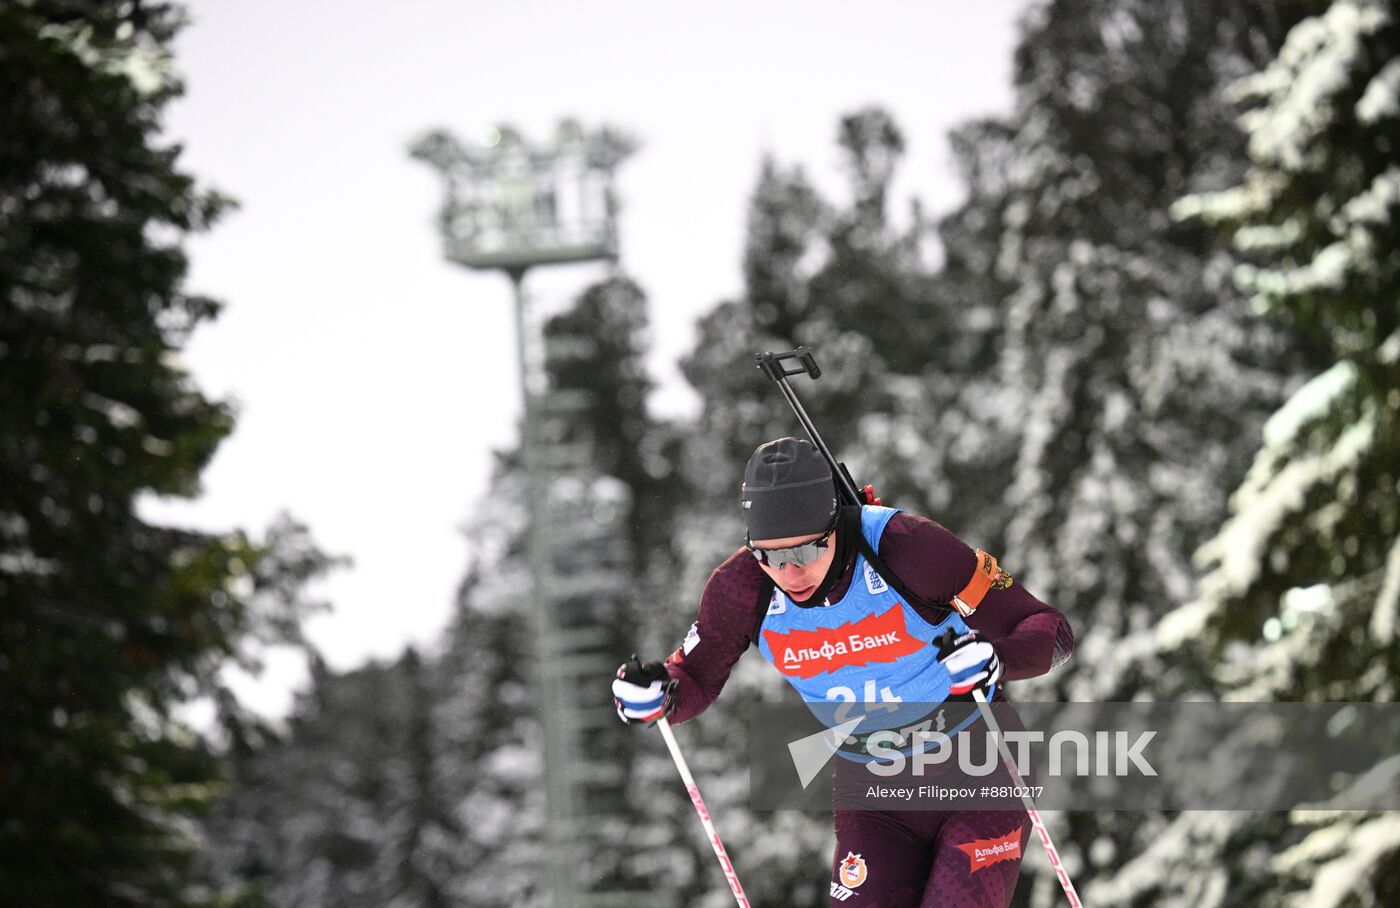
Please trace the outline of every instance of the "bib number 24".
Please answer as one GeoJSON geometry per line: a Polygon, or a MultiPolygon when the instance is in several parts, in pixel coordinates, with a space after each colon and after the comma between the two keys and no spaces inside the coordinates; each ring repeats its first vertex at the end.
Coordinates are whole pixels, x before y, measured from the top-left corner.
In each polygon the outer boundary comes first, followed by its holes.
{"type": "Polygon", "coordinates": [[[897,704],[902,703],[902,699],[893,693],[888,685],[877,691],[874,679],[865,681],[862,697],[858,699],[855,690],[847,686],[833,686],[827,692],[826,697],[827,701],[837,701],[844,704],[835,711],[835,717],[838,723],[843,723],[849,719],[851,709],[857,701],[866,704],[889,704],[881,708],[892,711],[898,709],[897,704]]]}

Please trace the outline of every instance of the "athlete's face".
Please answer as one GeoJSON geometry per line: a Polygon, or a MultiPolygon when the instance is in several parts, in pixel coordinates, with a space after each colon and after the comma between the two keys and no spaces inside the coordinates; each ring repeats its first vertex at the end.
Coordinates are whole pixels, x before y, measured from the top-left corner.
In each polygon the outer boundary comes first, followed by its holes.
{"type": "MultiPolygon", "coordinates": [[[[827,545],[816,560],[804,566],[799,566],[789,562],[776,569],[760,562],[760,567],[773,581],[780,588],[796,601],[803,601],[811,595],[824,578],[834,559],[837,537],[834,531],[827,540],[827,545]]],[[[821,539],[824,534],[818,533],[801,536],[753,540],[753,546],[760,549],[769,549],[793,547],[821,539]]]]}

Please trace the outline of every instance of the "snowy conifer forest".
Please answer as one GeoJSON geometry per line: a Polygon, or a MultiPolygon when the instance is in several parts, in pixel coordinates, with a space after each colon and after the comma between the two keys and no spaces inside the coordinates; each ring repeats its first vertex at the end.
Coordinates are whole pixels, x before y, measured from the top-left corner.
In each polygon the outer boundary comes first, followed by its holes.
{"type": "MultiPolygon", "coordinates": [[[[581,474],[621,513],[612,542],[629,583],[604,631],[617,657],[663,658],[681,644],[708,573],[742,543],[737,484],[757,442],[798,432],[791,413],[751,361],[755,351],[815,347],[825,374],[800,390],[829,443],[888,502],[932,517],[999,561],[1074,626],[1075,657],[1048,676],[1013,684],[1021,700],[1395,701],[1400,670],[1400,10],[1381,0],[1043,0],[1027,8],[1014,57],[1014,111],[962,124],[950,137],[964,194],[956,209],[936,215],[890,189],[907,161],[902,125],[877,104],[836,116],[831,129],[849,184],[830,196],[785,159],[754,161],[740,295],[714,302],[681,369],[702,402],[694,420],[659,421],[648,411],[647,318],[654,301],[624,270],[584,291],[544,326],[549,393],[588,399],[566,431],[592,453],[581,474]]],[[[534,647],[523,511],[498,506],[525,494],[521,451],[499,450],[490,492],[464,508],[471,557],[444,640],[391,661],[337,673],[312,656],[312,679],[280,732],[246,717],[207,669],[247,635],[296,640],[305,580],[333,566],[290,522],[259,541],[173,537],[92,511],[88,532],[141,539],[126,565],[181,564],[153,580],[116,575],[122,590],[164,584],[170,601],[131,607],[133,627],[194,620],[178,610],[216,587],[246,590],[229,625],[193,631],[181,648],[130,637],[155,652],[110,668],[112,691],[131,684],[150,716],[80,746],[6,692],[0,707],[6,728],[27,730],[0,746],[0,892],[47,893],[43,865],[20,859],[42,812],[13,782],[41,751],[75,777],[108,746],[132,768],[112,842],[146,842],[103,871],[122,886],[75,888],[64,904],[205,904],[287,906],[544,906],[545,797],[532,692],[534,647]],[[172,729],[171,703],[212,691],[222,705],[220,747],[197,746],[172,729]]],[[[1052,812],[1046,819],[1088,906],[1379,906],[1400,904],[1400,813],[1295,809],[1291,812],[1052,812]]],[[[87,595],[53,586],[84,561],[34,487],[69,469],[33,414],[46,397],[7,394],[0,447],[0,681],[37,690],[61,673],[32,644],[106,632],[58,601],[87,595]]],[[[781,677],[747,653],[714,707],[677,730],[753,906],[824,906],[833,839],[830,816],[749,810],[744,707],[789,698],[781,677]]],[[[647,893],[648,904],[717,908],[734,902],[657,733],[616,722],[605,676],[596,681],[597,740],[627,778],[592,871],[601,888],[647,893]]],[[[35,301],[43,283],[12,268],[19,247],[0,241],[0,364],[13,388],[21,367],[122,400],[91,356],[77,373],[56,347],[16,365],[38,325],[67,316],[35,301]]],[[[228,426],[188,389],[178,419],[194,419],[179,476],[140,475],[110,492],[116,502],[142,484],[188,484],[228,426]]],[[[1028,850],[1014,904],[1047,908],[1064,900],[1044,855],[1028,850]]],[[[0,185],[0,220],[10,235],[56,215],[6,203],[25,194],[7,178],[0,185]]],[[[1369,772],[1363,784],[1400,788],[1395,758],[1369,772]]],[[[201,200],[183,199],[176,226],[199,230],[201,200]]],[[[0,10],[7,55],[24,17],[0,10]]],[[[90,477],[45,494],[86,496],[90,477]]],[[[206,314],[188,300],[169,306],[193,320],[206,314]]],[[[101,709],[125,717],[128,707],[103,695],[101,709]]]]}

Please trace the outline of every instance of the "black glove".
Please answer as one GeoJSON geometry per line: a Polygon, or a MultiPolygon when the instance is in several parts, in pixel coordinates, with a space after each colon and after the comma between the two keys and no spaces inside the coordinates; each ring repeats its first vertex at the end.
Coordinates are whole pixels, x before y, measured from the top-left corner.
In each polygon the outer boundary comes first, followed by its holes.
{"type": "Polygon", "coordinates": [[[950,677],[950,699],[971,700],[973,690],[981,689],[990,700],[991,690],[1002,674],[1002,667],[995,649],[991,643],[981,639],[977,631],[971,630],[959,637],[950,628],[938,641],[938,661],[948,670],[950,677]]]}
{"type": "Polygon", "coordinates": [[[632,658],[618,669],[612,684],[614,701],[619,718],[625,723],[639,722],[648,724],[668,714],[675,705],[673,692],[677,682],[671,678],[663,663],[659,661],[642,663],[634,653],[632,658]]]}

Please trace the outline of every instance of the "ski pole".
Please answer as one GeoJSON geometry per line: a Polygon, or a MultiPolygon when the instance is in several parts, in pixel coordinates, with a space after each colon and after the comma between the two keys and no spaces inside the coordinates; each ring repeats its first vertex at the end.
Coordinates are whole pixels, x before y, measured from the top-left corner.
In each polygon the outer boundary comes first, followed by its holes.
{"type": "MultiPolygon", "coordinates": [[[[756,355],[757,364],[779,387],[809,438],[835,472],[842,495],[849,505],[865,504],[845,466],[837,461],[819,434],[787,380],[788,376],[804,373],[816,380],[821,374],[812,349],[806,345],[789,352],[780,354],[766,353],[756,355]],[[787,369],[782,362],[795,358],[799,364],[797,368],[787,369]]],[[[1073,908],[1082,908],[1082,903],[1061,861],[1051,838],[1030,796],[1023,792],[1022,801],[1059,880],[1073,908]]],[[[1009,750],[1003,739],[999,726],[985,697],[979,689],[974,694],[981,718],[994,733],[1004,762],[1016,785],[1024,791],[1027,787],[1017,771],[1009,750]]]]}
{"type": "Polygon", "coordinates": [[[981,690],[974,689],[973,694],[983,720],[994,734],[1003,762],[1017,789],[1021,791],[1021,800],[1070,904],[1074,908],[1082,908],[1082,903],[1072,882],[1060,859],[1054,843],[1029,794],[1029,788],[1018,771],[994,714],[981,690]]]}
{"type": "Polygon", "coordinates": [[[703,826],[733,894],[740,908],[751,908],[699,791],[668,722],[664,716],[656,722],[660,730],[703,826]]]}

